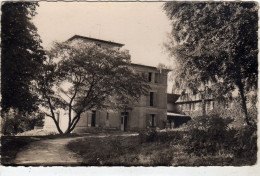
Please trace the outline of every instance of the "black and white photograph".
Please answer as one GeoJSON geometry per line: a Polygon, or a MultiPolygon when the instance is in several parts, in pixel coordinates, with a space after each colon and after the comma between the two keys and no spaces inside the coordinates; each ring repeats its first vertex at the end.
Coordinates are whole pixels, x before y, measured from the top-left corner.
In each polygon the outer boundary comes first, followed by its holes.
{"type": "Polygon", "coordinates": [[[148,168],[162,166],[168,168],[218,166],[253,167],[257,164],[258,68],[258,19],[259,5],[257,1],[188,1],[132,2],[22,1],[2,1],[1,6],[1,114],[0,122],[1,142],[1,165],[5,167],[30,166],[94,167],[143,167],[148,168]]]}

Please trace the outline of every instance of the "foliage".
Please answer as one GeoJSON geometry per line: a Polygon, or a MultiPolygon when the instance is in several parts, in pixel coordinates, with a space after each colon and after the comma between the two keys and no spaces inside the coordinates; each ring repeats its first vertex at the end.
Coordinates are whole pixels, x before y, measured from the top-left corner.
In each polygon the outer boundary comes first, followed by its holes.
{"type": "Polygon", "coordinates": [[[183,138],[187,135],[185,131],[167,131],[165,132],[161,132],[157,134],[157,138],[156,140],[163,143],[167,143],[167,142],[169,143],[178,145],[178,144],[182,143],[183,138]]]}
{"type": "Polygon", "coordinates": [[[194,119],[188,123],[189,134],[185,140],[186,140],[187,150],[188,153],[192,153],[197,155],[199,156],[203,155],[205,156],[209,154],[214,155],[225,151],[225,147],[228,147],[230,141],[233,137],[234,133],[234,131],[228,129],[229,125],[233,120],[229,118],[222,118],[217,115],[212,115],[210,116],[201,116],[194,119]]]}
{"type": "Polygon", "coordinates": [[[156,139],[158,133],[157,132],[154,128],[150,128],[148,129],[147,129],[139,131],[139,136],[141,143],[150,142],[154,142],[156,139]]]}
{"type": "Polygon", "coordinates": [[[25,113],[23,114],[18,112],[18,110],[11,109],[8,112],[4,113],[3,112],[2,121],[2,133],[5,135],[12,135],[34,129],[35,126],[43,126],[43,122],[44,114],[37,112],[29,113],[31,114],[25,113]]]}
{"type": "Polygon", "coordinates": [[[234,160],[236,165],[239,165],[245,161],[250,164],[255,164],[256,160],[257,148],[257,144],[256,125],[248,126],[244,126],[237,128],[229,128],[230,124],[233,120],[229,118],[222,118],[218,115],[213,115],[205,117],[199,117],[195,119],[188,125],[189,129],[189,135],[186,136],[183,141],[186,146],[186,152],[189,154],[199,156],[219,155],[223,155],[230,156],[234,160]]]}
{"type": "Polygon", "coordinates": [[[2,110],[6,112],[11,108],[17,109],[22,112],[23,111],[29,113],[37,109],[37,95],[32,90],[32,85],[38,74],[43,61],[43,57],[44,53],[40,44],[41,42],[40,37],[37,33],[37,29],[31,21],[31,20],[36,14],[36,7],[39,5],[35,2],[5,2],[2,4],[1,29],[1,54],[2,58],[1,73],[1,90],[2,100],[1,102],[2,110]]]}
{"type": "Polygon", "coordinates": [[[101,48],[94,44],[90,44],[81,42],[74,45],[69,42],[65,42],[63,43],[57,43],[48,54],[49,57],[46,62],[42,75],[38,80],[38,90],[42,96],[42,105],[50,110],[46,115],[53,119],[59,132],[63,133],[58,124],[54,113],[56,109],[61,108],[68,111],[68,127],[65,133],[70,133],[75,127],[83,112],[94,109],[115,108],[121,108],[122,104],[129,102],[136,102],[141,95],[146,94],[149,87],[141,76],[136,73],[131,69],[130,60],[130,56],[128,52],[110,48],[101,48]]]}
{"type": "Polygon", "coordinates": [[[87,138],[89,137],[79,139],[71,142],[67,145],[68,149],[76,153],[84,159],[82,165],[95,166],[120,166],[124,165],[128,166],[137,165],[138,158],[137,155],[140,149],[138,145],[136,145],[138,142],[138,138],[135,136],[130,137],[114,136],[111,136],[102,138],[97,137],[87,138]]]}
{"type": "Polygon", "coordinates": [[[256,162],[257,155],[257,130],[256,126],[246,126],[238,130],[234,138],[237,143],[236,144],[231,146],[235,156],[239,158],[253,158],[253,162],[256,162]]]}
{"type": "Polygon", "coordinates": [[[145,129],[147,130],[143,130],[139,131],[139,134],[140,142],[143,143],[157,142],[162,143],[174,144],[178,145],[178,144],[183,142],[183,138],[187,135],[186,132],[180,131],[171,131],[159,132],[154,129],[145,129]]]}
{"type": "Polygon", "coordinates": [[[172,31],[170,35],[170,42],[166,45],[169,52],[174,57],[178,67],[176,70],[176,83],[177,87],[189,88],[196,90],[201,84],[205,85],[208,81],[217,84],[211,87],[217,89],[213,91],[221,95],[228,93],[238,87],[241,98],[241,104],[244,111],[246,122],[250,124],[248,119],[245,92],[249,90],[255,90],[257,86],[258,65],[257,58],[258,49],[257,44],[258,14],[257,16],[258,7],[256,3],[252,2],[167,2],[164,6],[167,15],[172,22],[172,31]]]}

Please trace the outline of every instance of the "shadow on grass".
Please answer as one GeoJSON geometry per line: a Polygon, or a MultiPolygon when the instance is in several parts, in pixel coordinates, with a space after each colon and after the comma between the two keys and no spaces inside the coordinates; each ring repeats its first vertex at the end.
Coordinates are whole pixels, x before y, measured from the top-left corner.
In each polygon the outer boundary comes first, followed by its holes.
{"type": "Polygon", "coordinates": [[[38,136],[1,136],[1,164],[4,165],[14,165],[10,163],[12,163],[16,157],[17,153],[18,153],[23,150],[24,147],[29,144],[36,141],[50,139],[66,138],[77,137],[81,135],[76,134],[72,134],[66,135],[54,134],[56,135],[38,136]]]}

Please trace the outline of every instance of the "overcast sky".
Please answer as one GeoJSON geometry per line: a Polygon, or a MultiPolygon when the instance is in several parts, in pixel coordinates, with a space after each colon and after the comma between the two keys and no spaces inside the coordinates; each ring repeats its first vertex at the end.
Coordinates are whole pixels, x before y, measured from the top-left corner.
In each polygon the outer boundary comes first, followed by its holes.
{"type": "Polygon", "coordinates": [[[167,38],[167,34],[170,30],[170,23],[162,9],[163,2],[136,2],[132,3],[128,2],[108,2],[56,2],[40,2],[37,10],[38,14],[34,17],[33,21],[37,28],[43,42],[43,46],[46,48],[50,47],[53,41],[64,41],[76,34],[100,39],[112,41],[125,44],[124,48],[129,50],[132,57],[132,62],[149,65],[156,66],[160,63],[169,64],[168,56],[163,49],[163,44],[167,38]]]}

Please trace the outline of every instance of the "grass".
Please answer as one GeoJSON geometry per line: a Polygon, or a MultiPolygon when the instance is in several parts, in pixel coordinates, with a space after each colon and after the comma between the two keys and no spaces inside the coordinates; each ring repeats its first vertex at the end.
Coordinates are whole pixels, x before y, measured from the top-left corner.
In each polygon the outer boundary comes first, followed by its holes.
{"type": "Polygon", "coordinates": [[[139,163],[135,162],[137,159],[135,154],[136,152],[137,154],[140,149],[136,144],[136,142],[137,144],[139,139],[137,137],[133,136],[129,137],[115,136],[112,136],[108,137],[103,137],[105,138],[96,137],[86,138],[77,140],[73,142],[69,143],[67,147],[74,152],[80,155],[83,159],[83,165],[97,165],[95,166],[104,165],[109,166],[114,165],[112,166],[123,165],[136,165],[139,163]]]}
{"type": "MultiPolygon", "coordinates": [[[[183,140],[183,136],[186,132],[180,132],[158,133],[155,138],[155,140],[150,141],[142,140],[146,137],[138,136],[120,136],[121,132],[114,132],[106,133],[102,132],[95,135],[87,135],[83,138],[74,140],[67,145],[67,148],[82,157],[84,163],[79,163],[79,165],[92,166],[236,166],[253,165],[256,161],[256,154],[254,158],[247,158],[243,157],[237,158],[228,152],[214,155],[207,154],[206,156],[198,156],[193,153],[187,154],[187,144],[184,145],[183,140]],[[105,136],[101,134],[110,134],[110,136],[105,136]]],[[[32,142],[40,140],[61,138],[74,137],[80,136],[75,134],[72,134],[68,136],[60,135],[38,136],[2,136],[1,141],[2,146],[1,151],[1,162],[3,165],[7,165],[13,162],[18,152],[22,151],[25,146],[32,142]]]]}
{"type": "Polygon", "coordinates": [[[150,142],[143,142],[139,136],[130,136],[126,137],[120,136],[112,136],[100,138],[96,137],[79,139],[75,141],[73,141],[67,145],[68,149],[80,155],[83,159],[83,163],[80,165],[91,166],[236,166],[253,165],[256,159],[246,158],[237,158],[230,154],[221,154],[201,156],[197,156],[193,154],[188,154],[186,151],[186,146],[182,145],[181,141],[182,139],[178,141],[170,139],[171,140],[157,140],[150,142]]]}
{"type": "Polygon", "coordinates": [[[38,139],[34,137],[22,136],[17,137],[13,136],[2,136],[1,139],[1,164],[7,164],[12,163],[15,158],[17,153],[21,151],[24,146],[34,141],[37,141],[38,139]]]}

